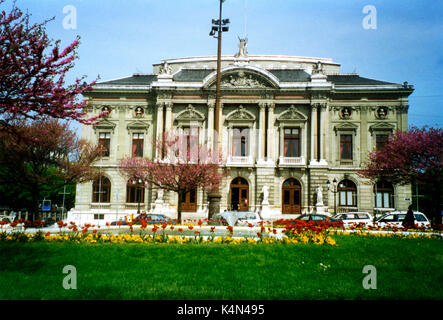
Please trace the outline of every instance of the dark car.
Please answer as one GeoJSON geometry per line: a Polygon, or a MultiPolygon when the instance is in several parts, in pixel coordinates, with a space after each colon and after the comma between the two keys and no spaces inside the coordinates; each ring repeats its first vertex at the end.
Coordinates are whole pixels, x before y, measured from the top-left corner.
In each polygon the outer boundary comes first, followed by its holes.
{"type": "Polygon", "coordinates": [[[338,220],[330,217],[326,215],[318,214],[304,214],[295,219],[297,220],[308,221],[323,221],[336,222],[340,220],[338,220]]]}
{"type": "Polygon", "coordinates": [[[141,214],[134,219],[134,224],[141,224],[141,220],[145,221],[148,224],[161,224],[165,223],[172,224],[178,224],[177,220],[173,219],[162,214],[141,214]]]}
{"type": "MultiPolygon", "coordinates": [[[[145,221],[148,224],[157,224],[157,225],[165,223],[170,224],[177,224],[178,222],[162,214],[139,214],[133,221],[133,225],[139,225],[141,224],[141,220],[145,221]]],[[[125,220],[121,220],[121,225],[127,225],[129,224],[125,220]]],[[[109,224],[113,226],[118,225],[117,221],[114,221],[109,224]]]]}

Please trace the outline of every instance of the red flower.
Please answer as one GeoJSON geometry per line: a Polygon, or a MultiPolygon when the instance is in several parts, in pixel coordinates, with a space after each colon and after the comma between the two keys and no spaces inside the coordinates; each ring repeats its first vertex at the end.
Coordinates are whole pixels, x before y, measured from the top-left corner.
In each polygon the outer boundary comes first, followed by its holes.
{"type": "Polygon", "coordinates": [[[188,226],[188,227],[191,231],[193,228],[192,224],[191,226],[188,226]]]}
{"type": "Polygon", "coordinates": [[[178,228],[178,231],[181,232],[184,230],[182,228],[178,228]]]}

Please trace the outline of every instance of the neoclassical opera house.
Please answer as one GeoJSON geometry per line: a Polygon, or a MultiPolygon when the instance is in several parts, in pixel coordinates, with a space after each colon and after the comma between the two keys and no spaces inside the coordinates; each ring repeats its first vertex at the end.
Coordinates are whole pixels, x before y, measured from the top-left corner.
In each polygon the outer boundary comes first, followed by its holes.
{"type": "MultiPolygon", "coordinates": [[[[293,218],[303,213],[324,212],[331,215],[335,212],[406,210],[411,187],[395,185],[387,181],[368,181],[357,174],[369,152],[384,145],[388,136],[396,130],[408,130],[408,97],[413,91],[413,85],[392,83],[363,77],[357,74],[340,74],[340,65],[328,58],[320,58],[273,55],[249,55],[243,49],[238,54],[222,56],[221,67],[221,98],[219,118],[221,146],[226,159],[222,169],[228,174],[221,187],[221,210],[237,209],[261,212],[264,218],[293,218]]],[[[130,214],[136,214],[138,209],[165,213],[172,218],[176,217],[177,194],[149,187],[140,188],[121,176],[117,169],[118,160],[128,156],[157,157],[153,142],[160,134],[176,129],[184,135],[194,136],[193,140],[212,147],[214,132],[217,57],[213,56],[170,59],[153,65],[153,74],[135,74],[124,78],[97,83],[85,97],[89,103],[88,112],[91,117],[107,110],[108,116],[95,126],[82,126],[82,137],[106,146],[105,157],[95,164],[104,175],[96,181],[77,185],[76,202],[68,218],[83,221],[114,221],[130,214]]],[[[183,218],[206,218],[208,213],[208,198],[205,190],[195,190],[186,195],[183,218]]]]}

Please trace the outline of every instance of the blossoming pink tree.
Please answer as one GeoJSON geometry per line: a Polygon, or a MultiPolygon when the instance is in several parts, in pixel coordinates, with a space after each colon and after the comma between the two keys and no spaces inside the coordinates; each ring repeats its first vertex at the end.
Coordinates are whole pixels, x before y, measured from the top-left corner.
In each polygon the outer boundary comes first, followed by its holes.
{"type": "MultiPolygon", "coordinates": [[[[78,100],[79,95],[90,89],[94,83],[86,84],[84,77],[76,79],[73,85],[65,86],[66,73],[74,67],[74,60],[78,58],[76,51],[79,45],[79,37],[64,49],[59,48],[59,42],[53,42],[46,33],[45,26],[50,20],[39,23],[31,24],[29,20],[30,15],[24,13],[14,5],[12,10],[8,14],[4,10],[0,12],[0,129],[11,129],[11,123],[21,119],[30,119],[35,120],[49,116],[53,118],[75,120],[85,124],[92,124],[98,117],[86,119],[84,109],[86,102],[78,100]]],[[[0,0],[0,5],[5,5],[5,0],[0,0]]]]}
{"type": "Polygon", "coordinates": [[[441,193],[443,180],[443,128],[425,128],[421,129],[414,127],[407,132],[397,131],[390,137],[384,148],[375,151],[369,154],[368,160],[360,174],[375,181],[380,180],[387,180],[395,184],[422,183],[433,185],[433,195],[432,195],[434,211],[431,213],[435,224],[441,224],[441,211],[442,197],[441,193]]]}
{"type": "Polygon", "coordinates": [[[157,140],[155,147],[158,157],[154,160],[137,157],[131,158],[124,158],[119,163],[119,168],[121,175],[128,179],[140,179],[162,189],[170,191],[176,192],[178,196],[177,215],[178,220],[181,221],[182,205],[187,193],[198,188],[202,188],[210,192],[217,190],[224,176],[221,167],[222,161],[220,155],[211,151],[203,145],[199,145],[197,141],[192,142],[185,136],[171,132],[163,135],[163,137],[157,140]]]}

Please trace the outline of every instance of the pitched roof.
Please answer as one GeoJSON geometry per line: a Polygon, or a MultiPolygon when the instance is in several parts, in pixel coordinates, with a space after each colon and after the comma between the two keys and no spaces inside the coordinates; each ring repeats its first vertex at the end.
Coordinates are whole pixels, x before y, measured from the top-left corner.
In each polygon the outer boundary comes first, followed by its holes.
{"type": "Polygon", "coordinates": [[[272,70],[267,70],[270,72],[279,79],[280,82],[309,82],[310,80],[310,76],[306,71],[297,69],[270,69],[272,70]]]}
{"type": "Polygon", "coordinates": [[[328,75],[327,78],[328,81],[332,82],[337,85],[388,85],[392,85],[396,83],[392,83],[378,80],[361,77],[357,74],[344,74],[342,75],[328,75]]]}
{"type": "Polygon", "coordinates": [[[148,85],[154,81],[157,80],[157,75],[147,74],[134,74],[134,75],[127,77],[119,79],[112,80],[96,83],[99,85],[107,84],[112,85],[148,85]]]}
{"type": "Polygon", "coordinates": [[[173,80],[175,81],[182,82],[198,82],[203,81],[204,77],[205,78],[211,73],[215,71],[215,69],[184,69],[182,70],[181,70],[173,76],[173,80]]]}

